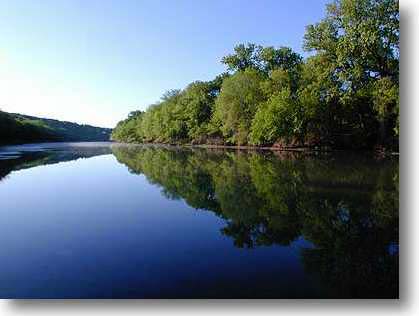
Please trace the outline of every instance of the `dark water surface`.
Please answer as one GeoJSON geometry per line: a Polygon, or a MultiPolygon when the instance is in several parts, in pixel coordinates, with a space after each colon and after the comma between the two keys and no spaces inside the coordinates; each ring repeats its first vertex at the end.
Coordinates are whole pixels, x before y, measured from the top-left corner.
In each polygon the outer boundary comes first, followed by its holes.
{"type": "Polygon", "coordinates": [[[79,143],[75,144],[52,144],[0,147],[0,298],[307,298],[396,298],[398,294],[398,174],[398,158],[376,160],[366,154],[301,154],[223,150],[187,149],[141,146],[111,145],[107,143],[79,143]]]}

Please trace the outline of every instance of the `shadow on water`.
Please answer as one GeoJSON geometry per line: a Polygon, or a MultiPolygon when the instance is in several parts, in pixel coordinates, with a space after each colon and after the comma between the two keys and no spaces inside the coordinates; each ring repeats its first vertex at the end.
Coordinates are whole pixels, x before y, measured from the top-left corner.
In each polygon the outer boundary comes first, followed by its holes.
{"type": "Polygon", "coordinates": [[[286,246],[301,237],[310,242],[314,246],[304,248],[300,253],[305,270],[329,286],[333,297],[398,298],[398,183],[399,171],[397,158],[381,160],[353,154],[311,156],[306,154],[191,149],[186,150],[152,147],[127,147],[115,146],[112,150],[119,162],[125,164],[133,174],[145,174],[150,183],[161,187],[163,195],[170,199],[182,199],[195,209],[211,211],[226,221],[220,233],[233,239],[236,247],[252,248],[277,244],[286,246]]]}

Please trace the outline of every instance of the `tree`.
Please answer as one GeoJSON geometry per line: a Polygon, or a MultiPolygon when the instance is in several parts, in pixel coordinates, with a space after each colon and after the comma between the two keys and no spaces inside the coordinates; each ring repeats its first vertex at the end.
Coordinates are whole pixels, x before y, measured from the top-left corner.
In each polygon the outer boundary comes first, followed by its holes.
{"type": "MultiPolygon", "coordinates": [[[[398,97],[392,92],[393,97],[387,98],[385,119],[377,106],[376,90],[384,86],[398,86],[399,42],[399,20],[398,1],[394,0],[377,1],[373,0],[339,0],[327,6],[327,15],[321,22],[307,27],[304,46],[307,50],[317,52],[316,59],[322,60],[323,66],[327,73],[319,69],[316,73],[320,74],[327,83],[334,82],[335,88],[328,84],[330,89],[336,97],[334,102],[330,104],[339,110],[336,117],[331,117],[336,132],[340,135],[352,135],[351,143],[361,147],[369,146],[378,139],[383,144],[393,134],[397,120],[392,118],[398,114],[398,97]],[[381,126],[379,133],[377,125],[381,126]]],[[[306,89],[301,95],[307,95],[306,89]]],[[[309,89],[314,88],[308,84],[309,89]]]]}
{"type": "Polygon", "coordinates": [[[275,48],[271,46],[269,47],[265,47],[261,49],[260,54],[260,60],[264,63],[266,71],[271,71],[280,68],[288,70],[295,68],[302,63],[302,57],[298,54],[292,51],[292,49],[287,47],[280,47],[279,49],[275,49],[275,48]]]}
{"type": "Polygon", "coordinates": [[[162,125],[161,118],[161,108],[162,108],[161,104],[155,104],[150,106],[145,113],[143,119],[140,124],[140,128],[144,136],[144,141],[146,142],[161,141],[159,138],[161,134],[162,125]]]}
{"type": "Polygon", "coordinates": [[[238,72],[223,81],[223,83],[220,94],[217,99],[215,105],[215,119],[220,121],[221,127],[221,131],[228,142],[239,145],[247,143],[250,129],[251,123],[256,112],[259,104],[265,98],[261,89],[261,84],[263,77],[256,69],[247,69],[244,71],[238,72]]]}
{"type": "Polygon", "coordinates": [[[291,74],[286,70],[280,68],[272,71],[269,77],[261,83],[261,88],[267,98],[277,93],[282,91],[283,89],[287,89],[291,91],[293,87],[293,79],[291,74]]]}
{"type": "Polygon", "coordinates": [[[143,141],[142,130],[138,128],[142,119],[144,112],[137,110],[139,111],[133,111],[129,114],[127,119],[119,122],[112,132],[111,139],[121,142],[134,142],[139,143],[143,141]]]}
{"type": "Polygon", "coordinates": [[[293,51],[291,48],[285,47],[281,47],[277,49],[271,46],[267,47],[263,47],[259,45],[249,43],[247,44],[240,44],[234,47],[234,53],[226,56],[222,58],[222,62],[229,68],[227,69],[233,72],[238,71],[243,71],[248,68],[256,69],[267,74],[276,69],[281,69],[289,71],[296,70],[303,60],[301,56],[293,51]]]}
{"type": "Polygon", "coordinates": [[[222,63],[226,64],[229,71],[243,71],[248,68],[252,68],[259,69],[260,67],[260,52],[263,48],[261,46],[249,43],[247,44],[240,44],[234,47],[234,53],[226,56],[222,58],[222,63]]]}
{"type": "Polygon", "coordinates": [[[283,138],[288,143],[291,139],[291,138],[299,135],[303,122],[303,116],[299,104],[291,96],[290,89],[283,89],[282,91],[271,96],[269,100],[260,105],[252,122],[250,138],[250,143],[257,145],[269,145],[275,143],[279,138],[283,138]]]}
{"type": "Polygon", "coordinates": [[[184,119],[186,123],[187,132],[189,139],[195,139],[206,134],[207,132],[207,126],[212,116],[214,109],[214,105],[215,99],[219,92],[219,87],[212,82],[204,82],[198,81],[192,83],[186,88],[182,94],[180,101],[182,108],[184,119]]]}
{"type": "Polygon", "coordinates": [[[398,85],[389,77],[384,77],[374,82],[372,88],[371,86],[372,94],[373,104],[380,122],[380,135],[382,139],[385,137],[385,133],[389,128],[393,127],[395,134],[398,135],[399,133],[399,89],[398,85]]]}
{"type": "Polygon", "coordinates": [[[326,18],[314,25],[308,25],[304,45],[307,50],[313,50],[320,53],[325,53],[334,58],[336,62],[337,70],[340,74],[342,80],[346,80],[354,88],[370,79],[381,78],[389,76],[394,80],[398,81],[399,47],[399,13],[397,0],[340,0],[328,5],[326,18]]]}
{"type": "Polygon", "coordinates": [[[305,59],[288,47],[263,47],[252,43],[235,45],[233,53],[221,58],[229,71],[208,82],[195,81],[182,90],[171,90],[164,94],[160,102],[150,107],[140,120],[118,126],[115,135],[125,129],[125,138],[136,139],[143,137],[144,141],[159,142],[212,142],[234,144],[272,144],[279,138],[287,142],[291,140],[314,146],[326,146],[334,148],[372,148],[378,145],[396,148],[399,130],[399,16],[397,0],[336,0],[327,6],[326,16],[318,23],[307,26],[304,42],[304,48],[314,54],[305,59]]]}
{"type": "Polygon", "coordinates": [[[343,114],[343,110],[340,102],[341,84],[336,76],[334,64],[326,54],[318,54],[307,59],[302,67],[301,74],[300,85],[297,94],[299,104],[302,106],[307,124],[305,127],[305,137],[311,141],[329,144],[334,134],[339,128],[343,114]]]}

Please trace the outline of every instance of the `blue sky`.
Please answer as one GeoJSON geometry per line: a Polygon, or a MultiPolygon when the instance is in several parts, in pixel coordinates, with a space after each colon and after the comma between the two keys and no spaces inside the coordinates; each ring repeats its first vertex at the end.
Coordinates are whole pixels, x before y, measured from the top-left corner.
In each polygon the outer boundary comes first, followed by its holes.
{"type": "Polygon", "coordinates": [[[250,42],[263,45],[288,46],[301,53],[305,26],[318,21],[324,16],[326,0],[261,0],[257,1],[243,0],[169,0],[163,1],[117,0],[71,0],[0,0],[0,109],[8,111],[111,127],[133,110],[144,109],[150,104],[157,101],[166,90],[184,87],[193,80],[209,80],[225,70],[219,59],[231,52],[236,44],[250,42]]]}

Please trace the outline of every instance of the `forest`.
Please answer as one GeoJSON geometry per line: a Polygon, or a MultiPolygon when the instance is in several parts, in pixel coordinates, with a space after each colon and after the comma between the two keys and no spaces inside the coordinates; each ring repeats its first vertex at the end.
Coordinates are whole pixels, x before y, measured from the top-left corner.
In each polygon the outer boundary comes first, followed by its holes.
{"type": "Polygon", "coordinates": [[[0,144],[13,144],[39,142],[56,141],[108,141],[111,133],[111,129],[103,128],[87,125],[82,125],[74,123],[50,119],[41,118],[20,114],[9,113],[0,111],[0,144]]]}
{"type": "Polygon", "coordinates": [[[327,5],[325,17],[317,23],[307,26],[303,41],[303,47],[307,56],[303,56],[288,47],[265,47],[251,43],[237,45],[231,54],[223,57],[221,61],[226,67],[226,71],[210,81],[198,81],[190,83],[186,88],[166,91],[157,103],[148,106],[147,110],[130,112],[128,118],[118,123],[112,133],[112,140],[120,142],[139,143],[192,144],[251,146],[302,147],[342,149],[381,149],[398,150],[399,126],[399,8],[397,0],[338,0],[327,5]]]}

